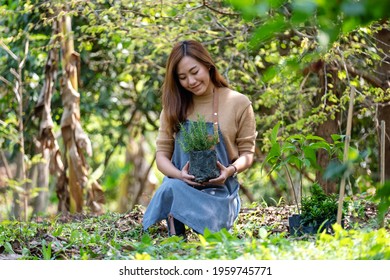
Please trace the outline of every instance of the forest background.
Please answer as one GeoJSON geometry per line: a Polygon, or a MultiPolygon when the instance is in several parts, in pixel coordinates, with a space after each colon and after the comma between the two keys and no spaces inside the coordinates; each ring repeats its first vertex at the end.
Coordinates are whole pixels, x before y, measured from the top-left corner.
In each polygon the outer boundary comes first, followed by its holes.
{"type": "Polygon", "coordinates": [[[95,213],[112,212],[127,213],[139,205],[145,206],[163,178],[154,165],[155,141],[161,109],[160,90],[164,76],[166,59],[173,44],[179,40],[196,39],[206,46],[232,88],[247,95],[251,99],[255,112],[258,133],[255,162],[252,168],[240,176],[243,205],[247,208],[256,204],[276,205],[293,203],[291,181],[303,186],[301,197],[315,181],[328,193],[337,193],[341,176],[347,177],[347,196],[371,196],[390,179],[390,131],[389,56],[390,36],[387,14],[389,7],[388,1],[313,1],[309,0],[291,1],[272,0],[256,1],[180,1],[172,0],[150,1],[111,0],[107,1],[10,1],[1,0],[0,8],[0,220],[23,219],[60,213],[90,212],[95,213]],[[281,127],[277,139],[282,142],[295,135],[293,146],[286,155],[290,169],[275,169],[263,164],[272,150],[273,128],[279,123],[281,127]],[[348,105],[354,91],[352,128],[348,161],[344,161],[322,147],[335,147],[346,135],[348,105]],[[310,135],[322,137],[314,139],[310,135]]]}

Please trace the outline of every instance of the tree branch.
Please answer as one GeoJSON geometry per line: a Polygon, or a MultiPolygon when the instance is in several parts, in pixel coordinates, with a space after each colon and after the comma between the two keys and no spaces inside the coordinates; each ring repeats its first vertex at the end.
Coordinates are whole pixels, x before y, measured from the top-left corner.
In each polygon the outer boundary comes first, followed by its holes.
{"type": "Polygon", "coordinates": [[[0,74],[0,80],[8,86],[12,88],[13,86],[9,81],[2,76],[0,74]]]}
{"type": "Polygon", "coordinates": [[[219,10],[214,8],[208,4],[206,0],[203,0],[203,3],[201,7],[204,7],[209,9],[214,12],[224,15],[233,16],[238,16],[241,14],[237,13],[230,13],[219,10]]]}
{"type": "Polygon", "coordinates": [[[388,85],[386,85],[386,81],[382,81],[379,79],[367,73],[360,71],[356,69],[352,66],[346,64],[345,66],[349,73],[355,76],[359,76],[364,78],[365,80],[371,84],[376,87],[383,88],[381,89],[386,90],[388,87],[388,85]]]}
{"type": "Polygon", "coordinates": [[[2,40],[0,40],[0,45],[13,59],[17,61],[19,60],[18,56],[17,56],[6,46],[2,40]]]}
{"type": "Polygon", "coordinates": [[[0,150],[0,158],[4,165],[7,175],[8,178],[11,179],[13,178],[11,170],[8,163],[7,158],[6,158],[4,153],[3,150],[0,150]]]}

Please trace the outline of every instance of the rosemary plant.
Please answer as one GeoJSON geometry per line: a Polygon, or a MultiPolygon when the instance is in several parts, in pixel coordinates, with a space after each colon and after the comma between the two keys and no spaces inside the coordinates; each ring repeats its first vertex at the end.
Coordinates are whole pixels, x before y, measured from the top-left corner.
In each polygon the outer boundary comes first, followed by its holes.
{"type": "Polygon", "coordinates": [[[207,131],[207,125],[204,116],[198,115],[197,121],[192,122],[188,131],[181,122],[180,126],[180,130],[182,134],[182,138],[178,141],[185,152],[209,150],[216,144],[218,140],[218,136],[214,134],[210,136],[207,131]]]}

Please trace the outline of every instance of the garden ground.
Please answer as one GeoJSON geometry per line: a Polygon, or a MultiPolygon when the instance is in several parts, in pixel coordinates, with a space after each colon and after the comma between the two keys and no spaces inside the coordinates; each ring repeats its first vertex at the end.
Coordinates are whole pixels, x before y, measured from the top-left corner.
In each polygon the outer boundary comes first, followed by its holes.
{"type": "Polygon", "coordinates": [[[197,235],[189,229],[187,243],[178,237],[168,237],[165,221],[155,225],[146,234],[142,229],[143,207],[136,207],[133,211],[124,214],[112,213],[96,216],[85,214],[64,215],[47,218],[39,217],[28,223],[13,221],[3,221],[0,225],[0,259],[193,259],[233,259],[242,257],[247,258],[278,259],[282,258],[293,259],[307,258],[312,259],[390,259],[390,244],[389,213],[386,217],[385,228],[379,229],[376,218],[377,212],[375,204],[363,199],[358,199],[352,202],[345,220],[344,229],[338,228],[334,234],[319,233],[315,235],[291,236],[288,230],[288,217],[296,212],[296,206],[283,205],[266,207],[259,205],[242,209],[232,232],[223,231],[216,233],[205,232],[204,236],[197,235]],[[348,246],[335,255],[325,253],[333,246],[348,246]]]}

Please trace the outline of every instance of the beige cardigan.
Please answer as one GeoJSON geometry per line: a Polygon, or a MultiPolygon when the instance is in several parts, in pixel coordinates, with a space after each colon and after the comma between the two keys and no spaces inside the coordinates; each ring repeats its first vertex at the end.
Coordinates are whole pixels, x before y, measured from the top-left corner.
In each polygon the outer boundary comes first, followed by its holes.
{"type": "MultiPolygon", "coordinates": [[[[255,141],[257,136],[255,119],[253,109],[250,101],[247,96],[227,88],[219,89],[219,91],[215,93],[219,95],[218,120],[230,161],[233,162],[244,152],[255,153],[255,141]]],[[[212,116],[213,110],[212,105],[213,95],[210,94],[199,96],[194,95],[194,109],[188,117],[188,120],[196,121],[198,114],[205,116],[206,121],[212,122],[212,116]]],[[[158,136],[156,141],[157,151],[161,151],[173,153],[174,145],[174,139],[175,135],[168,133],[167,125],[164,116],[164,110],[162,110],[160,117],[160,126],[158,136]]]]}

